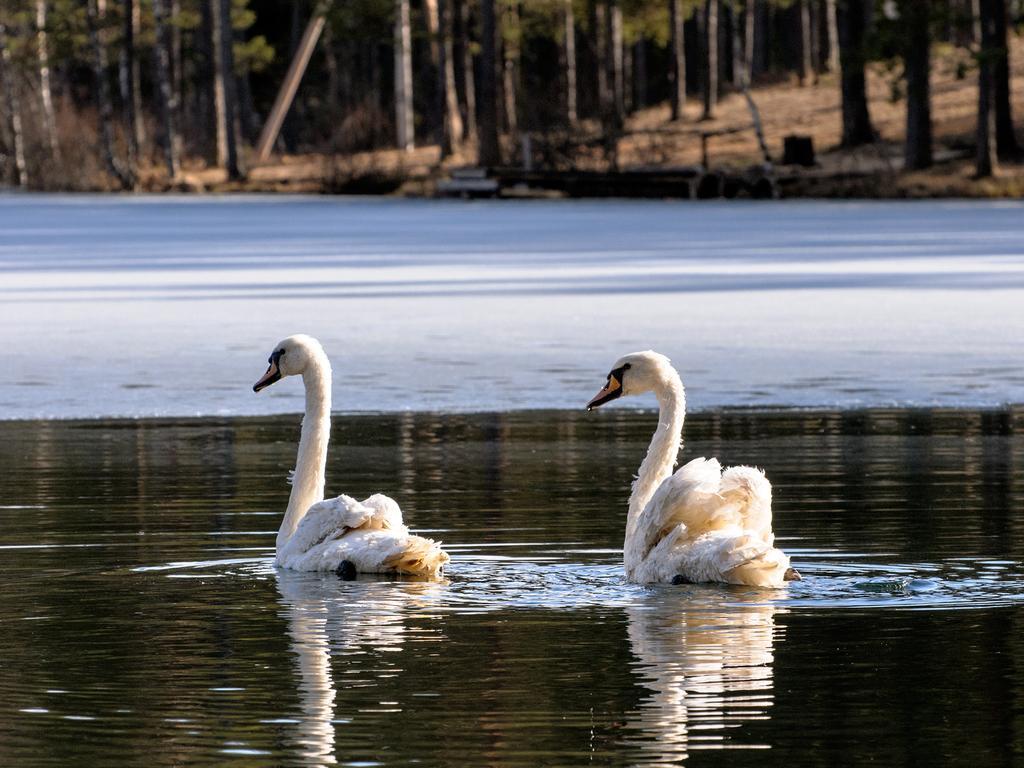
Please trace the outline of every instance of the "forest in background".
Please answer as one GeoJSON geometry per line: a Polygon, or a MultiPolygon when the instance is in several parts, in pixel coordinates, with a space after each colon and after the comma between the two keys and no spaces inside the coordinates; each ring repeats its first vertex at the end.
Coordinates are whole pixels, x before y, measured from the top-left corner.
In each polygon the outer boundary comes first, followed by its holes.
{"type": "Polygon", "coordinates": [[[974,91],[969,172],[976,179],[994,175],[1002,164],[1019,164],[1010,55],[1024,15],[1023,0],[462,0],[362,0],[282,3],[269,0],[4,0],[0,16],[0,180],[28,189],[167,189],[194,172],[218,168],[227,179],[242,182],[264,162],[255,151],[290,63],[306,51],[312,57],[271,148],[275,160],[300,154],[338,159],[375,155],[401,166],[402,156],[432,146],[430,161],[495,166],[527,163],[539,168],[617,168],[678,162],[671,153],[644,153],[635,139],[637,124],[713,124],[724,97],[741,95],[751,136],[764,111],[756,106],[763,90],[791,84],[796,96],[826,87],[836,91],[840,147],[870,146],[878,140],[867,91],[872,76],[889,88],[888,100],[905,109],[901,167],[909,171],[928,168],[937,159],[931,106],[937,60],[974,91]]]}

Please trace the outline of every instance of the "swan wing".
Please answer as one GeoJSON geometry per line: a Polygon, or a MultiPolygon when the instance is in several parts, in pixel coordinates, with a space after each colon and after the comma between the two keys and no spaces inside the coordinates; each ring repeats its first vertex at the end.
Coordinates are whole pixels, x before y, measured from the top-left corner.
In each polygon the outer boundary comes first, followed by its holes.
{"type": "Polygon", "coordinates": [[[278,562],[282,563],[294,555],[307,552],[324,542],[343,536],[350,530],[358,529],[367,524],[373,517],[375,509],[365,505],[346,495],[341,495],[335,498],[323,500],[312,505],[291,536],[278,551],[278,562]]]}
{"type": "Polygon", "coordinates": [[[387,530],[406,530],[404,525],[402,512],[396,501],[383,494],[374,494],[363,501],[362,505],[369,508],[373,511],[369,520],[364,524],[364,528],[387,530]]]}
{"type": "Polygon", "coordinates": [[[725,502],[738,508],[740,517],[736,522],[746,531],[756,535],[769,544],[773,544],[772,521],[772,488],[763,471],[750,466],[735,466],[722,473],[720,495],[725,502]]]}
{"type": "Polygon", "coordinates": [[[721,484],[721,467],[717,459],[700,457],[692,460],[678,470],[661,484],[638,519],[635,535],[642,543],[641,557],[645,557],[667,534],[682,524],[694,537],[715,526],[716,520],[732,521],[736,511],[724,507],[722,498],[718,494],[721,484]]]}
{"type": "Polygon", "coordinates": [[[450,559],[438,542],[403,532],[381,529],[361,528],[322,542],[303,552],[290,555],[280,562],[282,566],[296,570],[313,571],[335,571],[342,561],[350,561],[359,573],[399,573],[436,579],[450,559]]]}
{"type": "Polygon", "coordinates": [[[675,576],[681,575],[693,582],[721,582],[753,586],[782,587],[790,561],[786,555],[759,536],[734,525],[710,531],[694,538],[684,525],[680,525],[663,538],[653,550],[642,568],[643,582],[671,582],[675,576]]]}

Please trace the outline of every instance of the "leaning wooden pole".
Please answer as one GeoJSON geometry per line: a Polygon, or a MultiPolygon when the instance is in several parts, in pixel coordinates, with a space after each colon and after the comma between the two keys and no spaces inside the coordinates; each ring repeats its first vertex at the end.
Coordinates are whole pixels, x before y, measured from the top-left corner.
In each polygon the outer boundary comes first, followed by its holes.
{"type": "Polygon", "coordinates": [[[306,28],[260,135],[257,146],[257,163],[267,162],[281,129],[284,119],[291,106],[301,81],[324,27],[327,8],[326,4],[317,7],[306,28]]]}

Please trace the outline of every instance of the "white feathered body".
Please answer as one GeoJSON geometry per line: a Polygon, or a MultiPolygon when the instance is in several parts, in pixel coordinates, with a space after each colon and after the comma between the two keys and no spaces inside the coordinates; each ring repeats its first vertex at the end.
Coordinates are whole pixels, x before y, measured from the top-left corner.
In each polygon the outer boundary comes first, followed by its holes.
{"type": "Polygon", "coordinates": [[[360,573],[397,573],[435,578],[439,576],[449,557],[434,540],[411,534],[403,522],[401,512],[396,502],[385,495],[376,494],[361,502],[345,495],[321,501],[311,506],[292,535],[277,551],[276,563],[283,568],[304,571],[335,571],[343,560],[351,562],[360,573]]]}
{"type": "Polygon", "coordinates": [[[626,574],[630,580],[642,583],[670,582],[679,575],[693,582],[720,582],[756,586],[782,586],[790,564],[788,556],[775,547],[771,524],[771,485],[762,472],[752,467],[740,466],[723,471],[717,459],[696,458],[661,483],[638,518],[626,546],[626,574]]]}
{"type": "Polygon", "coordinates": [[[681,449],[686,397],[680,377],[666,357],[650,351],[626,356],[615,364],[620,374],[626,364],[630,367],[621,384],[626,395],[652,390],[659,400],[659,423],[633,486],[629,503],[624,550],[624,562],[627,579],[639,583],[671,583],[678,575],[692,582],[720,582],[756,586],[780,587],[784,584],[790,559],[773,545],[771,485],[761,470],[740,465],[723,471],[717,459],[696,458],[675,471],[676,460],[681,449]]]}
{"type": "Polygon", "coordinates": [[[324,500],[326,461],[331,428],[331,367],[321,345],[312,337],[297,335],[280,342],[272,358],[268,375],[279,364],[282,375],[301,373],[306,395],[306,403],[288,506],[277,535],[275,564],[283,568],[300,571],[334,571],[342,561],[350,561],[359,573],[399,573],[431,578],[437,578],[449,558],[436,541],[410,534],[397,503],[386,495],[376,494],[360,502],[346,495],[324,500]]]}

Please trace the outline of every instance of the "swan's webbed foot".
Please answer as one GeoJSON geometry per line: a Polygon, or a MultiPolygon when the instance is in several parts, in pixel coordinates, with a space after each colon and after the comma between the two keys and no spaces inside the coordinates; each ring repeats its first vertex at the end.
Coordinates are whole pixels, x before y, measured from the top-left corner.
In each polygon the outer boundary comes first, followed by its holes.
{"type": "Polygon", "coordinates": [[[682,574],[677,574],[672,578],[671,584],[675,585],[694,584],[695,582],[686,576],[682,574]]]}
{"type": "Polygon", "coordinates": [[[336,573],[339,578],[344,581],[349,581],[356,580],[358,573],[355,564],[347,560],[343,560],[339,564],[336,570],[336,573]]]}
{"type": "Polygon", "coordinates": [[[801,581],[802,577],[798,571],[791,567],[786,570],[784,577],[784,581],[801,581]]]}

